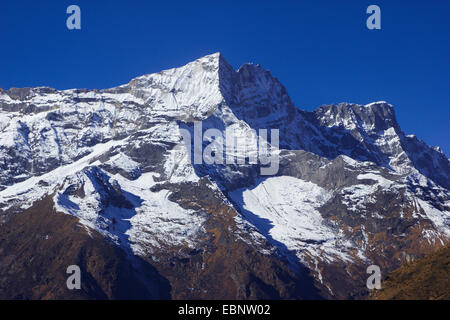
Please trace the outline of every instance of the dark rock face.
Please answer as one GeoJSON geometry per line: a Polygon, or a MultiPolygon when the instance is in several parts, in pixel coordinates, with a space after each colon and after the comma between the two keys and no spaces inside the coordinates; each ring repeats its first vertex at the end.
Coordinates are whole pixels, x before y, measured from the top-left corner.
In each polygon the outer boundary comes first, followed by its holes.
{"type": "MultiPolygon", "coordinates": [[[[15,299],[122,299],[133,298],[156,299],[359,299],[368,297],[366,266],[376,263],[385,274],[406,263],[432,253],[447,243],[450,235],[450,162],[441,151],[403,133],[395,118],[394,108],[386,102],[376,102],[365,106],[345,103],[334,106],[323,106],[312,112],[297,110],[282,84],[259,65],[247,64],[235,71],[219,53],[199,59],[183,67],[136,78],[126,85],[105,90],[55,90],[48,87],[0,90],[0,298],[15,299]],[[202,137],[212,128],[225,138],[227,129],[234,128],[233,139],[261,129],[279,129],[279,170],[272,176],[261,175],[262,163],[250,163],[248,153],[243,163],[194,163],[195,145],[185,146],[181,132],[188,132],[193,138],[196,121],[202,121],[202,137]],[[67,291],[65,267],[78,263],[86,277],[81,291],[67,291]]],[[[252,148],[251,143],[245,141],[236,145],[240,153],[252,148]]],[[[200,144],[204,150],[212,142],[204,138],[200,144]]]]}

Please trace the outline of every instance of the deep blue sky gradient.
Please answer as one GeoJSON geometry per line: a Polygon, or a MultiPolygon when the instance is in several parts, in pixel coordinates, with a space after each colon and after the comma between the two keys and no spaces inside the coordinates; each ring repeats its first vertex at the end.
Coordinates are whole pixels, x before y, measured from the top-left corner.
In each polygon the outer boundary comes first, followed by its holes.
{"type": "Polygon", "coordinates": [[[126,83],[133,77],[179,66],[204,55],[220,51],[235,68],[246,62],[255,62],[270,70],[286,87],[298,108],[311,110],[323,104],[350,102],[363,104],[384,99],[394,105],[399,122],[406,133],[414,133],[430,145],[440,145],[449,157],[450,149],[449,121],[450,115],[450,0],[371,0],[317,0],[277,1],[257,0],[161,1],[45,0],[39,1],[1,0],[0,8],[0,87],[50,86],[58,89],[79,88],[106,88],[126,83]],[[66,29],[66,8],[72,4],[80,5],[82,14],[82,28],[79,32],[66,29]],[[372,3],[381,7],[382,30],[367,30],[365,10],[372,3]]]}

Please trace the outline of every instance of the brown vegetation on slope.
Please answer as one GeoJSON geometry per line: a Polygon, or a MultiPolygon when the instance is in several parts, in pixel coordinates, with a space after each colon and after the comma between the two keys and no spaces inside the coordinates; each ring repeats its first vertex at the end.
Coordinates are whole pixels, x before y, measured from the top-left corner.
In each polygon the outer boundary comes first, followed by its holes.
{"type": "Polygon", "coordinates": [[[131,265],[125,254],[121,249],[110,243],[96,231],[87,229],[79,223],[77,218],[65,214],[54,212],[52,197],[47,197],[21,213],[12,214],[4,223],[0,224],[0,299],[94,299],[169,298],[170,287],[165,279],[158,275],[155,269],[143,261],[134,261],[146,276],[145,281],[137,276],[138,272],[131,265]],[[68,265],[78,265],[81,270],[81,290],[69,290],[66,285],[67,278],[71,275],[66,272],[68,265]],[[142,283],[152,283],[151,290],[146,286],[142,283]]]}
{"type": "Polygon", "coordinates": [[[386,300],[390,300],[394,299],[399,300],[415,299],[420,300],[450,300],[450,244],[427,256],[419,260],[403,266],[386,276],[382,284],[382,289],[373,293],[371,299],[386,300]]]}

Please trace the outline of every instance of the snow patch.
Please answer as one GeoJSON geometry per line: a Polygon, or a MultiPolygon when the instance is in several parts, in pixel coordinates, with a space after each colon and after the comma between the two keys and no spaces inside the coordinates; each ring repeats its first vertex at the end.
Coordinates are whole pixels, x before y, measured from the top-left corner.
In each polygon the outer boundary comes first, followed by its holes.
{"type": "MultiPolygon", "coordinates": [[[[339,231],[327,225],[317,209],[325,203],[332,197],[332,193],[310,182],[287,176],[272,177],[262,181],[253,188],[236,190],[230,194],[234,202],[240,207],[243,218],[255,226],[258,231],[280,248],[295,251],[297,256],[302,260],[306,255],[319,256],[332,261],[338,258],[346,261],[351,259],[349,255],[344,252],[350,246],[349,242],[341,241],[341,235],[339,231]]],[[[236,220],[241,223],[240,219],[236,220]]]]}

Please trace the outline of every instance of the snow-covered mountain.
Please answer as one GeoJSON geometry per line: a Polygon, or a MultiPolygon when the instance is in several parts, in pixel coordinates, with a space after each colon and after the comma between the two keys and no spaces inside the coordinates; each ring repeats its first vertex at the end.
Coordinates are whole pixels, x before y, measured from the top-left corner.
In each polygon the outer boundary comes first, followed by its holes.
{"type": "MultiPolygon", "coordinates": [[[[414,136],[405,135],[397,124],[393,107],[385,102],[375,102],[368,105],[342,104],[321,107],[311,113],[295,107],[283,85],[260,65],[246,64],[236,71],[225,60],[221,54],[215,53],[181,67],[139,77],[122,86],[103,90],[55,90],[47,87],[0,90],[0,208],[2,225],[12,224],[15,216],[48,208],[78,218],[83,234],[99,233],[123,250],[130,260],[138,258],[155,268],[170,284],[172,298],[309,298],[313,297],[336,298],[363,297],[367,295],[365,267],[376,263],[386,273],[406,262],[429,253],[448,242],[450,235],[450,162],[439,148],[431,148],[414,136]],[[255,130],[279,129],[279,150],[269,150],[277,155],[279,170],[273,175],[261,175],[261,164],[248,161],[216,163],[192,161],[198,149],[183,144],[184,132],[195,134],[199,122],[203,135],[213,128],[218,136],[236,139],[251,137],[237,144],[237,152],[251,150],[255,130]]],[[[209,136],[203,142],[203,147],[220,138],[209,136]]],[[[226,149],[223,157],[235,156],[226,149]]],[[[267,138],[268,146],[274,142],[267,138]]]]}

